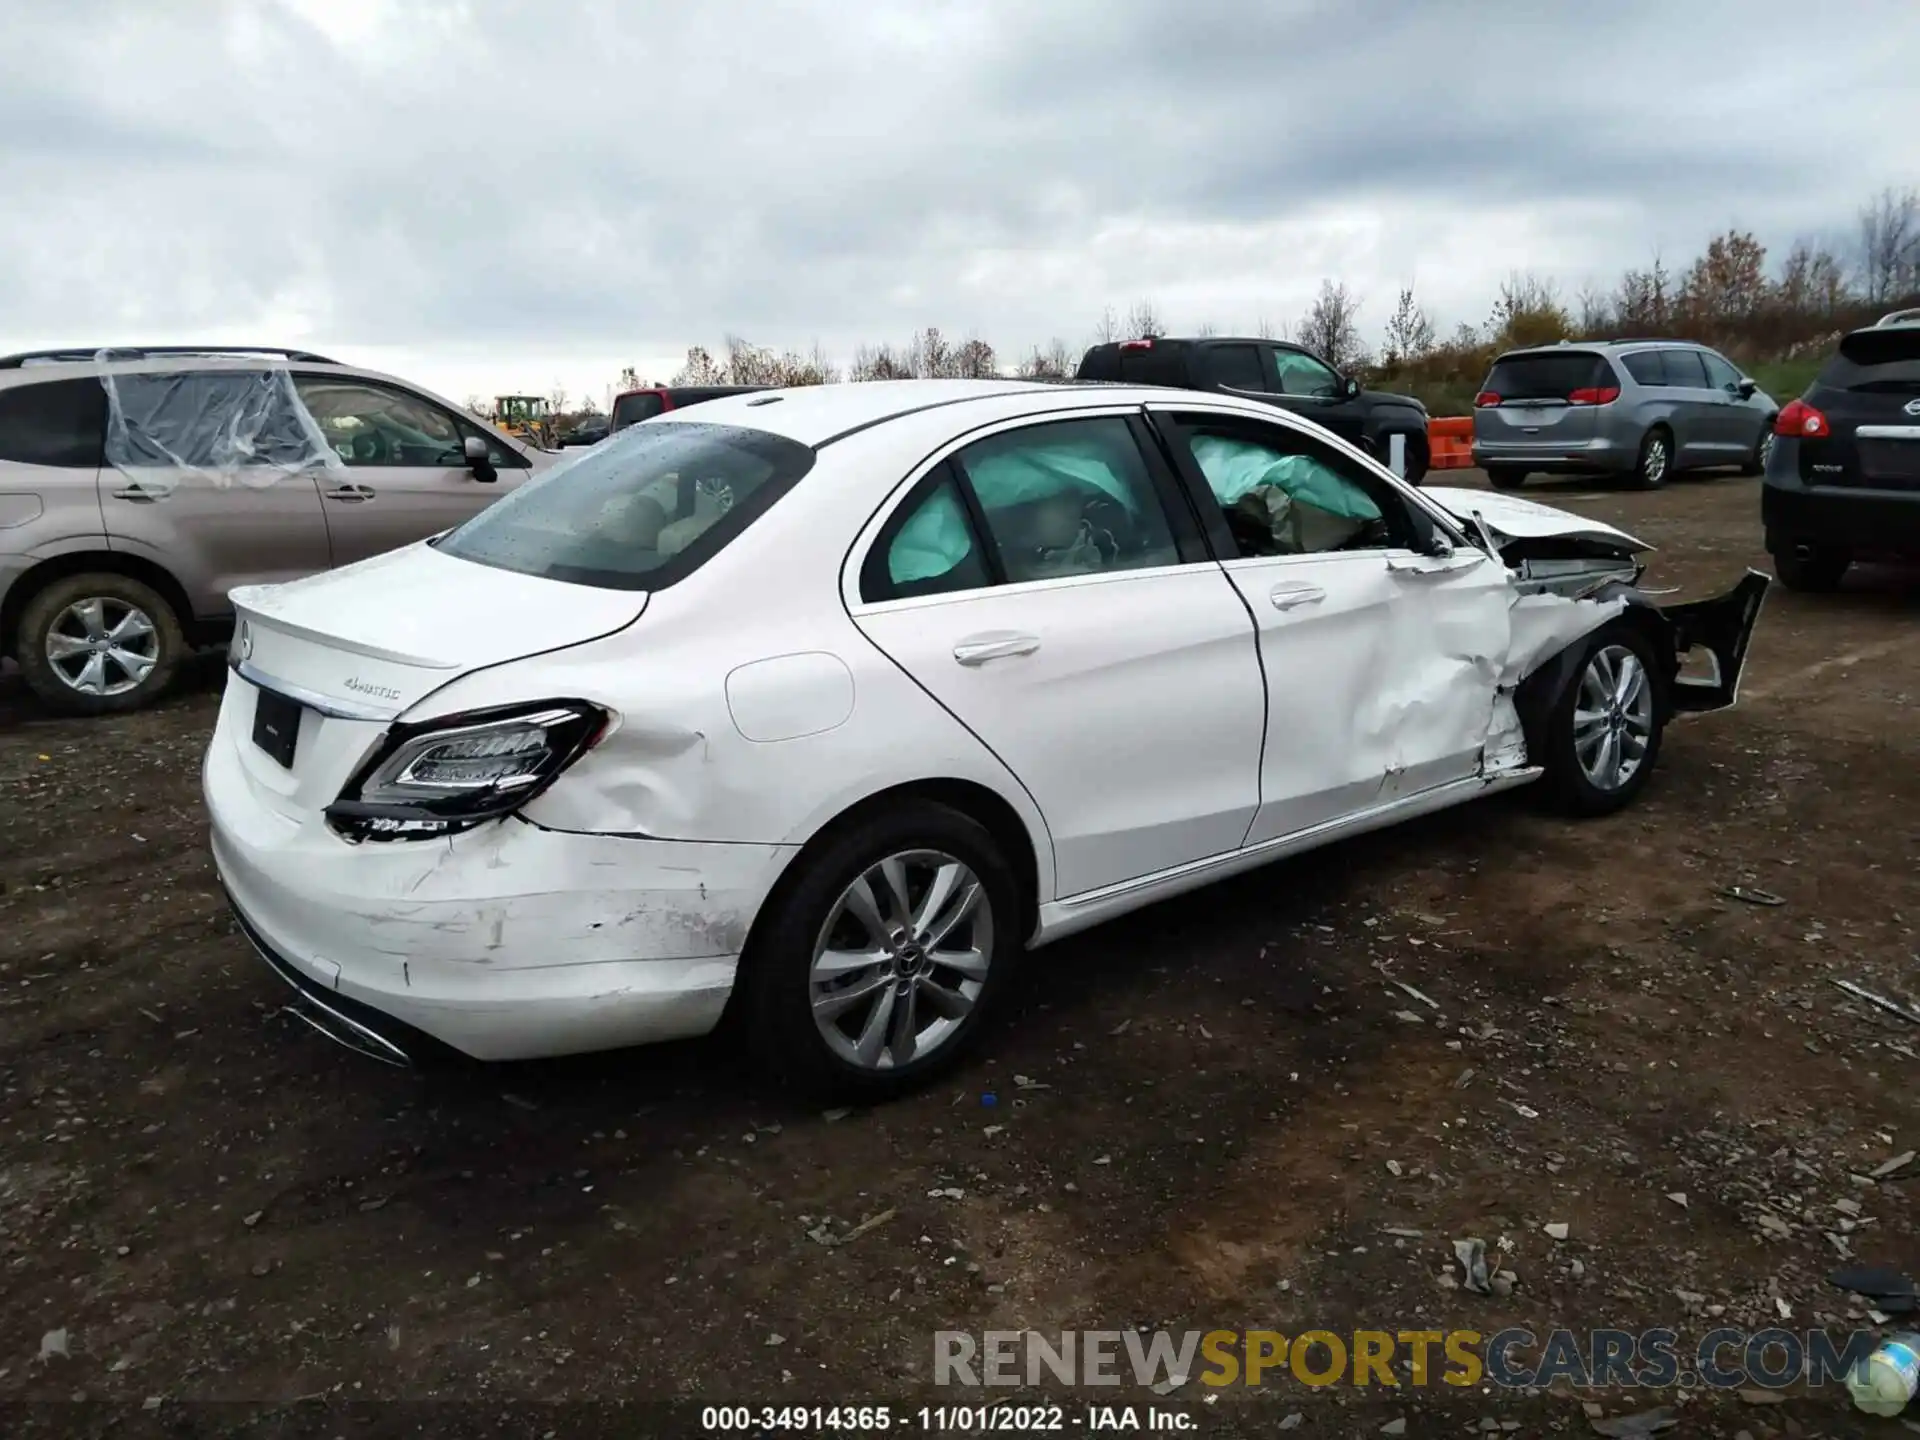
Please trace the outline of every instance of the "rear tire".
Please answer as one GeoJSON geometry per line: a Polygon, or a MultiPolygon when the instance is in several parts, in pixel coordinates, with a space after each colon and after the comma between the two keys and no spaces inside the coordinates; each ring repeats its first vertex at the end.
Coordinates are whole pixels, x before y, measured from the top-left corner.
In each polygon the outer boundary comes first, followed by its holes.
{"type": "Polygon", "coordinates": [[[1804,557],[1790,548],[1772,555],[1776,576],[1788,589],[1805,593],[1829,593],[1837,590],[1852,561],[1851,554],[1839,547],[1810,546],[1804,557]]]}
{"type": "Polygon", "coordinates": [[[1546,731],[1545,786],[1554,808],[1579,818],[1610,814],[1631,803],[1647,783],[1656,764],[1670,707],[1667,681],[1645,629],[1616,619],[1587,638],[1574,680],[1552,710],[1546,731]]]}
{"type": "Polygon", "coordinates": [[[1775,442],[1774,423],[1775,417],[1769,416],[1766,421],[1765,426],[1755,445],[1753,453],[1742,467],[1740,473],[1745,476],[1758,476],[1764,474],[1775,442]]]}
{"type": "Polygon", "coordinates": [[[1529,473],[1522,469],[1488,466],[1486,471],[1489,481],[1495,489],[1506,491],[1518,490],[1525,484],[1529,473]]]}
{"type": "Polygon", "coordinates": [[[99,715],[128,712],[149,705],[166,690],[187,648],[174,608],[150,586],[122,574],[97,572],[71,576],[48,585],[28,602],[20,620],[16,654],[28,687],[53,711],[71,715],[99,715]]]}
{"type": "Polygon", "coordinates": [[[1661,488],[1671,476],[1673,460],[1673,443],[1671,434],[1662,427],[1656,426],[1648,431],[1641,443],[1634,468],[1628,477],[1629,486],[1638,490],[1653,490],[1661,488]]]}
{"type": "Polygon", "coordinates": [[[972,818],[945,805],[915,799],[887,807],[823,839],[796,861],[797,875],[777,893],[758,922],[741,970],[742,1019],[749,1046],[779,1080],[816,1097],[876,1102],[918,1089],[972,1050],[1017,962],[1023,939],[1018,883],[990,833],[972,818]]]}

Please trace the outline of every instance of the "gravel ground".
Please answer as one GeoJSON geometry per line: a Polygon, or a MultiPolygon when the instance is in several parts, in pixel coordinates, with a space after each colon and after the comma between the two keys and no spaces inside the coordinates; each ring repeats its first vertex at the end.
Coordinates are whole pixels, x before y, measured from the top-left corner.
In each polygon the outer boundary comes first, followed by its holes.
{"type": "MultiPolygon", "coordinates": [[[[560,1434],[603,1421],[624,1433],[698,1433],[698,1418],[564,1408],[589,1401],[979,1402],[1008,1394],[930,1387],[936,1329],[1506,1329],[1863,1325],[1864,1306],[1824,1283],[1840,1252],[1920,1273],[1920,1162],[1863,1179],[1920,1142],[1919,1028],[1848,998],[1835,979],[1911,999],[1920,988],[1920,597],[1909,576],[1868,571],[1836,597],[1771,596],[1739,709],[1678,724],[1641,805],[1584,825],[1543,816],[1521,791],[1266,869],[1038,954],[984,1051],[939,1090],[874,1111],[822,1115],[767,1092],[717,1043],[420,1078],[360,1061],[284,1016],[281,991],[226,920],[207,857],[196,778],[222,672],[209,661],[160,709],[100,723],[51,721],[0,677],[0,1274],[0,1403],[9,1429],[560,1434]],[[1458,1287],[1451,1239],[1481,1236],[1510,1276],[1487,1295],[1458,1287]],[[1771,892],[1781,906],[1730,899],[1733,885],[1771,892]]],[[[1686,1435],[1862,1434],[1833,1389],[1758,1406],[1735,1395],[1311,1389],[1279,1374],[1260,1387],[1097,1396],[1191,1415],[1199,1434],[1333,1434],[1593,1431],[1584,1399],[1611,1415],[1671,1403],[1686,1435]]],[[[1661,547],[1647,583],[1705,596],[1762,565],[1755,482],[1716,478],[1642,496],[1536,483],[1537,497],[1627,525],[1661,547]]]]}

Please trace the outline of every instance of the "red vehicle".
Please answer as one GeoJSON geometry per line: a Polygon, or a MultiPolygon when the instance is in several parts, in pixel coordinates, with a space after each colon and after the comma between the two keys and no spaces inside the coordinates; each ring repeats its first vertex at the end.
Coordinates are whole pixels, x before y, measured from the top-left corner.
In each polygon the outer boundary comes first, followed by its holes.
{"type": "Polygon", "coordinates": [[[646,387],[625,392],[615,398],[611,410],[609,434],[671,410],[725,396],[754,392],[770,388],[765,386],[684,386],[680,387],[646,387]]]}

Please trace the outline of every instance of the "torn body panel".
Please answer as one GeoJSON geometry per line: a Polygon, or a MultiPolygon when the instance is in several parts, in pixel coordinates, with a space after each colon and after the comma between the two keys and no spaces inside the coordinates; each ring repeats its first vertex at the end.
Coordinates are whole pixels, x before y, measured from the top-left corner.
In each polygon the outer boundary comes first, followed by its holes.
{"type": "Polygon", "coordinates": [[[476,1059],[503,1059],[574,1052],[702,1033],[719,1019],[751,921],[794,848],[780,845],[703,844],[557,833],[514,819],[443,840],[388,846],[344,845],[314,818],[302,824],[259,806],[230,802],[249,787],[234,750],[209,752],[207,786],[217,867],[237,910],[286,965],[321,988],[371,1006],[476,1059]]]}

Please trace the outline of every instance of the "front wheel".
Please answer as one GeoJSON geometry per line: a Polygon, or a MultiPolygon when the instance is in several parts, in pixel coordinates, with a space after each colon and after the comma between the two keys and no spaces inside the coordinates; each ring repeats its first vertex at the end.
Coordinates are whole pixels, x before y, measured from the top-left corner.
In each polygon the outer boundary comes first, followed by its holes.
{"type": "Polygon", "coordinates": [[[1548,789],[1559,809],[1579,817],[1609,814],[1631,803],[1648,782],[1658,756],[1669,710],[1665,675],[1658,665],[1654,644],[1643,630],[1629,623],[1614,621],[1587,639],[1577,676],[1554,709],[1547,730],[1544,763],[1548,789]]]}
{"type": "Polygon", "coordinates": [[[164,691],[186,649],[178,617],[166,600],[148,585],[122,574],[89,572],[56,581],[30,599],[22,615],[16,650],[26,683],[49,708],[65,714],[94,715],[132,711],[152,701],[164,691]]]}
{"type": "Polygon", "coordinates": [[[1018,890],[1011,868],[987,830],[968,816],[943,805],[915,800],[889,808],[844,830],[795,863],[803,867],[758,924],[742,977],[748,1043],[781,1078],[817,1095],[872,1101],[906,1093],[925,1083],[970,1051],[1021,950],[1018,890]]]}

